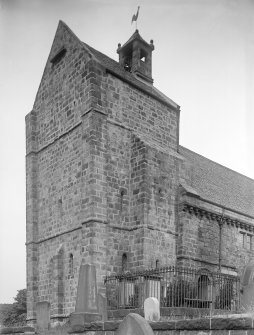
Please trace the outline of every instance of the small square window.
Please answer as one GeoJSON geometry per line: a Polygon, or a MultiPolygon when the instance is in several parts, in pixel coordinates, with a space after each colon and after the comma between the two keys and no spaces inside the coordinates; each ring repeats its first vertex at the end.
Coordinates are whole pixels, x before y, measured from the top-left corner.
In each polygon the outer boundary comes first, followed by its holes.
{"type": "Polygon", "coordinates": [[[248,233],[241,232],[242,244],[243,248],[245,248],[247,250],[253,250],[252,243],[252,235],[246,234],[248,233]]]}

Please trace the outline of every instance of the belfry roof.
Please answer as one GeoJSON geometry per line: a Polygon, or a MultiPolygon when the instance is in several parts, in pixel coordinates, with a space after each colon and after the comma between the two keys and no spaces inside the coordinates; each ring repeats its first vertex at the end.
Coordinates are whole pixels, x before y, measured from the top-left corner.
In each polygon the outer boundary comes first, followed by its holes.
{"type": "Polygon", "coordinates": [[[139,40],[143,43],[149,47],[151,46],[143,39],[139,33],[139,32],[137,29],[133,34],[128,40],[121,48],[125,48],[128,45],[133,41],[135,40],[139,40]]]}
{"type": "Polygon", "coordinates": [[[180,146],[179,151],[181,155],[185,158],[186,167],[188,170],[189,179],[185,182],[199,194],[201,198],[208,200],[229,209],[254,217],[254,180],[202,156],[186,148],[180,146]]]}

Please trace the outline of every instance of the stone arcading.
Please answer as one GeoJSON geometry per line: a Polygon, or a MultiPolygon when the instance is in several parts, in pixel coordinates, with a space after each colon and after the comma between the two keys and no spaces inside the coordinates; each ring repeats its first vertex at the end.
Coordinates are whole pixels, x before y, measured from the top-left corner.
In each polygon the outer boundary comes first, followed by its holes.
{"type": "Polygon", "coordinates": [[[201,219],[204,217],[210,220],[217,221],[218,224],[225,224],[229,225],[234,226],[237,228],[245,229],[247,231],[254,232],[254,226],[251,225],[236,219],[234,219],[228,216],[222,215],[220,215],[211,211],[209,211],[199,207],[190,205],[190,204],[186,203],[182,204],[181,210],[197,217],[201,219]]]}

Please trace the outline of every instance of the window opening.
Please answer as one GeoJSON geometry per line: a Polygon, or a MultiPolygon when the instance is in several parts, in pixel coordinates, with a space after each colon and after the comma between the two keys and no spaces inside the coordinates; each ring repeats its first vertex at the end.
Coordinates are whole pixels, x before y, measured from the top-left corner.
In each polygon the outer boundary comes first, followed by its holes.
{"type": "Polygon", "coordinates": [[[73,256],[72,252],[69,256],[69,275],[72,276],[74,272],[74,264],[73,260],[73,256]]]}
{"type": "Polygon", "coordinates": [[[251,235],[246,234],[246,249],[251,250],[251,235]]]}
{"type": "Polygon", "coordinates": [[[253,240],[252,235],[248,234],[244,232],[240,232],[242,240],[242,244],[243,248],[249,250],[253,250],[253,249],[252,242],[253,244],[252,238],[253,240]]]}
{"type": "Polygon", "coordinates": [[[144,50],[141,50],[140,53],[140,60],[144,62],[146,62],[147,54],[144,50]]]}
{"type": "Polygon", "coordinates": [[[122,272],[123,272],[127,271],[127,256],[125,252],[122,256],[122,272]]]}
{"type": "Polygon", "coordinates": [[[60,62],[61,60],[65,55],[67,50],[66,51],[66,47],[65,49],[64,47],[60,49],[59,52],[49,61],[51,62],[53,66],[60,62]]]}
{"type": "Polygon", "coordinates": [[[132,62],[132,58],[131,54],[126,56],[125,55],[124,62],[124,69],[129,72],[131,72],[132,62]]]}
{"type": "Polygon", "coordinates": [[[207,275],[201,275],[198,280],[198,298],[205,301],[208,300],[210,300],[212,296],[211,295],[212,292],[211,291],[212,287],[211,286],[210,281],[207,275]]]}
{"type": "Polygon", "coordinates": [[[121,190],[120,193],[120,215],[122,213],[123,207],[123,202],[125,193],[124,190],[121,190]]]}

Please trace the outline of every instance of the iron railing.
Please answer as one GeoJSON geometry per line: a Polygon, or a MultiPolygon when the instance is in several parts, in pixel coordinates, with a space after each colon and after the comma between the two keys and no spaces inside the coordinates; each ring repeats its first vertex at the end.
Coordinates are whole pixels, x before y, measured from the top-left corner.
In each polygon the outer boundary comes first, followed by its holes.
{"type": "Polygon", "coordinates": [[[160,302],[160,307],[180,307],[217,309],[235,311],[239,308],[240,298],[240,282],[239,277],[218,273],[212,273],[203,269],[197,270],[187,268],[169,267],[154,269],[132,273],[130,272],[117,275],[107,276],[105,280],[108,310],[132,308],[143,308],[144,300],[148,297],[156,297],[160,302]]]}

